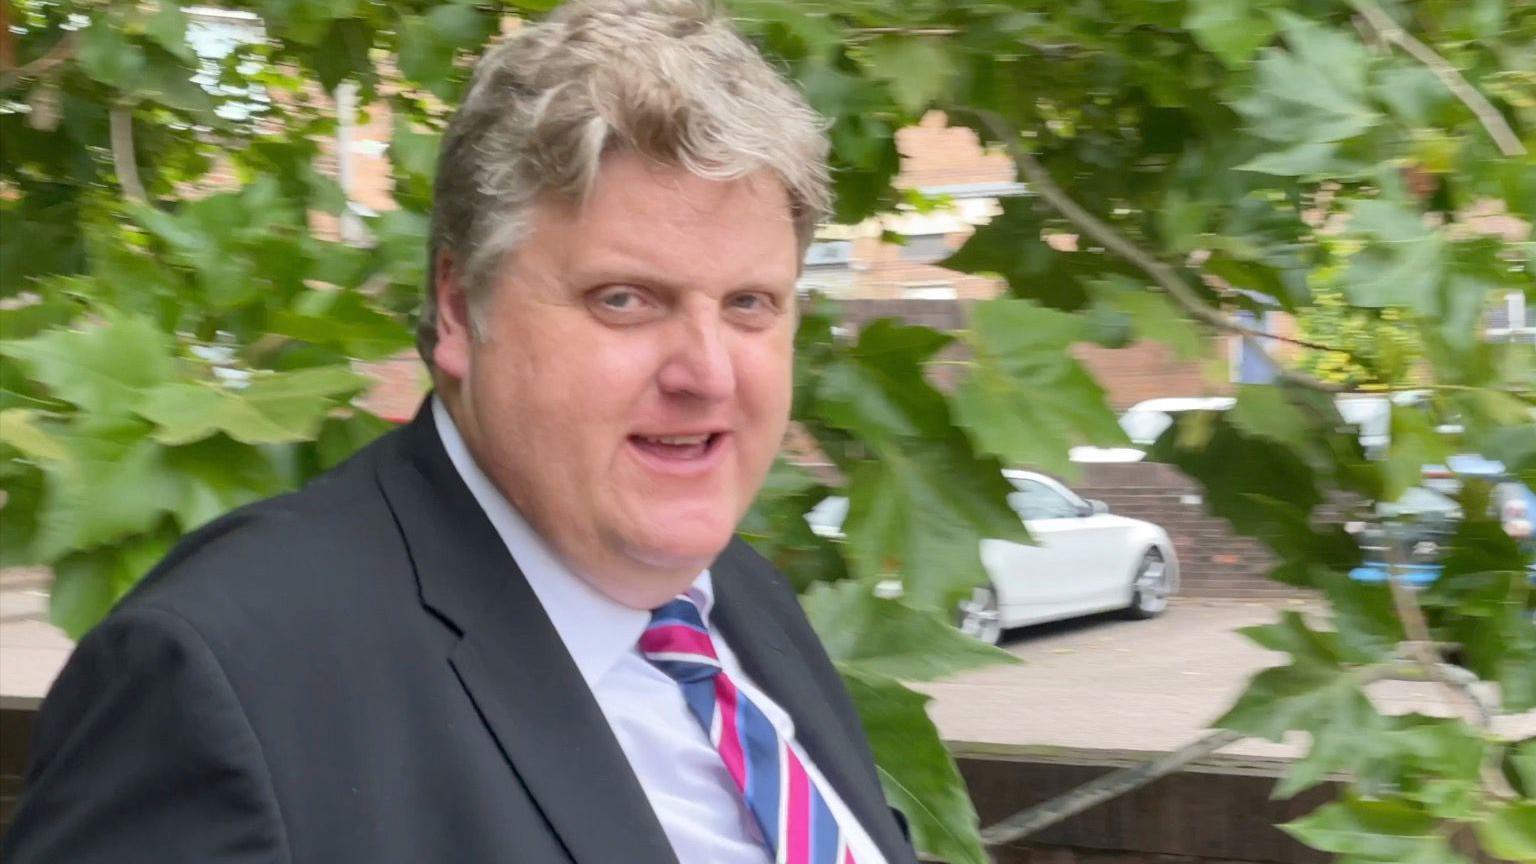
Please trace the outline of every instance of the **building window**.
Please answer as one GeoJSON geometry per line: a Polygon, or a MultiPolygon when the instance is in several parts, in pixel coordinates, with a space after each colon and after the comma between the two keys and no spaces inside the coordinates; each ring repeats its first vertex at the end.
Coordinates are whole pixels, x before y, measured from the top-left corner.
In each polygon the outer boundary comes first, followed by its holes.
{"type": "Polygon", "coordinates": [[[957,293],[953,284],[946,282],[924,282],[922,283],[909,283],[903,286],[903,299],[926,300],[957,300],[957,293]]]}
{"type": "Polygon", "coordinates": [[[905,235],[904,244],[900,248],[900,256],[902,260],[921,263],[931,263],[948,257],[952,251],[949,246],[946,235],[942,233],[905,235]]]}

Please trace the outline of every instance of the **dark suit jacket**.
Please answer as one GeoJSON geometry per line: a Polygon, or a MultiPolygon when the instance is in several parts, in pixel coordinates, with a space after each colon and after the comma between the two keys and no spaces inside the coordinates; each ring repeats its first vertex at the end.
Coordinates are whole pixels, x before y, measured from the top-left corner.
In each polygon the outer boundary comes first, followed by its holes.
{"type": "MultiPolygon", "coordinates": [[[[6,864],[305,862],[309,864],[548,862],[668,864],[675,856],[604,717],[519,569],[447,458],[427,409],[409,425],[380,439],[300,492],[244,508],[190,535],[104,622],[84,638],[45,702],[36,724],[26,788],[0,852],[6,864]]],[[[893,864],[914,858],[882,796],[865,737],[844,689],[781,574],[737,539],[712,567],[717,599],[714,619],[752,678],[793,716],[802,745],[893,864]]]]}

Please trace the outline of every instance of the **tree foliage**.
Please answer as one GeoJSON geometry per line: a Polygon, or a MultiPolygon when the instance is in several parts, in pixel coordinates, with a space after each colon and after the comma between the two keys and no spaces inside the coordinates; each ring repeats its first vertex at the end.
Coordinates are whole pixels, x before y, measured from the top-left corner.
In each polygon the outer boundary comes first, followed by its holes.
{"type": "MultiPolygon", "coordinates": [[[[1526,553],[1502,535],[1469,483],[1462,528],[1441,581],[1419,598],[1344,578],[1359,554],[1351,540],[1316,517],[1326,499],[1391,500],[1416,481],[1419,465],[1462,449],[1499,459],[1527,481],[1536,477],[1532,346],[1481,338],[1487,306],[1506,291],[1536,295],[1536,6],[1528,0],[1006,0],[960,4],[915,0],[734,0],[729,9],[831,120],[838,220],[851,222],[912,204],[896,188],[896,132],[936,108],[1010,154],[1035,194],[1010,200],[946,265],[1001,277],[1005,295],[976,307],[958,334],[882,321],[845,337],[833,306],[818,303],[802,316],[795,415],[845,479],[851,501],[846,544],[830,545],[807,530],[801,515],[830,490],[806,473],[781,465],[745,527],[791,573],[865,717],[891,799],[906,811],[922,848],[954,862],[982,860],[974,813],[910,682],[1005,658],[942,627],[955,598],[984,578],[977,548],[982,537],[1025,538],[997,469],[1011,463],[1070,472],[1069,445],[1122,443],[1101,390],[1068,349],[1155,339],[1197,355],[1215,331],[1239,338],[1236,313],[1278,309],[1298,316],[1307,346],[1300,373],[1242,392],[1237,410],[1180,424],[1157,450],[1204,484],[1211,509],[1276,552],[1275,578],[1317,589],[1330,601],[1326,621],[1290,616],[1247,635],[1292,659],[1259,675],[1221,723],[1251,735],[1310,734],[1313,746],[1279,791],[1290,794],[1340,770],[1353,778],[1346,796],[1288,827],[1302,841],[1353,862],[1465,861],[1450,839],[1467,826],[1489,854],[1536,861],[1536,751],[1469,721],[1382,715],[1365,682],[1413,657],[1425,636],[1463,644],[1467,669],[1500,687],[1505,712],[1536,708],[1536,642],[1526,553]],[[1387,457],[1368,461],[1327,392],[1340,384],[1424,388],[1423,401],[1394,409],[1387,457]],[[966,355],[956,387],[935,387],[933,371],[959,345],[966,355]],[[875,597],[873,583],[896,576],[905,584],[900,601],[875,597]],[[1060,233],[1079,238],[1072,250],[1046,242],[1060,233]]],[[[539,15],[554,3],[232,1],[221,8],[247,17],[192,16],[174,4],[11,0],[0,36],[0,347],[1,564],[54,567],[53,619],[76,635],[93,624],[180,535],[233,506],[302,483],[385,427],[350,402],[365,384],[352,365],[404,350],[421,280],[435,141],[466,78],[469,57],[513,15],[539,15]],[[338,123],[331,94],[345,84],[367,112],[389,111],[395,210],[355,213],[324,164],[338,123]],[[361,223],[369,241],[344,243],[335,227],[361,223]]]]}

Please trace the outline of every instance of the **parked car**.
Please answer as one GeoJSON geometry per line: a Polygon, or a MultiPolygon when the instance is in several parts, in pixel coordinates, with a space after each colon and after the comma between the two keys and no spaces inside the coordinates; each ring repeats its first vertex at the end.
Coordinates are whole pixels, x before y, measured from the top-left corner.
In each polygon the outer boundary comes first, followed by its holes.
{"type": "MultiPolygon", "coordinates": [[[[1427,586],[1440,578],[1444,553],[1464,516],[1459,502],[1454,499],[1466,478],[1479,478],[1493,483],[1488,515],[1498,520],[1503,530],[1531,556],[1536,551],[1531,520],[1536,511],[1536,492],[1510,475],[1502,463],[1474,454],[1458,454],[1447,459],[1444,465],[1424,466],[1424,485],[1410,489],[1395,502],[1377,502],[1370,520],[1347,523],[1345,528],[1356,537],[1364,554],[1364,562],[1350,572],[1351,578],[1365,582],[1385,582],[1388,577],[1388,552],[1395,549],[1402,581],[1415,587],[1427,586]]],[[[1532,580],[1536,584],[1536,557],[1531,557],[1527,564],[1532,580]]]]}
{"type": "MultiPolygon", "coordinates": [[[[1038,545],[1028,545],[994,539],[982,540],[980,553],[989,580],[958,605],[955,620],[962,631],[990,644],[996,644],[1005,629],[1116,610],[1131,618],[1150,618],[1164,611],[1179,585],[1179,565],[1171,540],[1161,526],[1109,513],[1104,502],[1085,500],[1054,479],[1038,473],[1008,470],[1002,473],[1015,489],[1007,498],[1038,545]]],[[[834,496],[821,501],[805,518],[820,536],[840,538],[849,503],[846,497],[834,496]]],[[[876,588],[886,596],[900,594],[900,583],[893,580],[876,588]]]]}

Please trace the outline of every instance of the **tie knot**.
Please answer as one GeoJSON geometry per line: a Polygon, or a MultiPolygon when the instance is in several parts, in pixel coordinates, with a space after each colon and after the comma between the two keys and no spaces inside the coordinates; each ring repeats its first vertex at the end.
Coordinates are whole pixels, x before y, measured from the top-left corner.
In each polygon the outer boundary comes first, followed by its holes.
{"type": "Polygon", "coordinates": [[[676,599],[652,611],[652,619],[640,638],[640,651],[650,662],[678,682],[687,683],[711,678],[720,671],[720,664],[707,628],[696,604],[688,596],[680,595],[676,599]]]}

